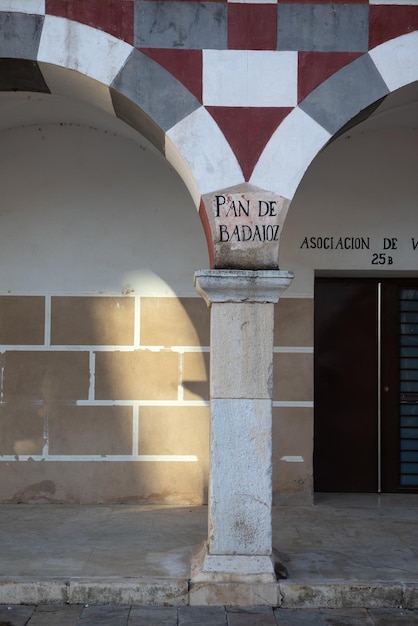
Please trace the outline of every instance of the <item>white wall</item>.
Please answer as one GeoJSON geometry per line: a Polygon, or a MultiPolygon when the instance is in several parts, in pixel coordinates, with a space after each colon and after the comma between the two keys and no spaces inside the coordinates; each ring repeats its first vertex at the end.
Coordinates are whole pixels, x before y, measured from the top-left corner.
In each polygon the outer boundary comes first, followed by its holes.
{"type": "Polygon", "coordinates": [[[314,270],[329,271],[405,272],[418,270],[418,245],[414,251],[413,240],[418,243],[418,130],[403,127],[368,130],[363,126],[342,136],[317,156],[305,175],[291,204],[281,239],[280,258],[280,269],[295,271],[295,280],[286,295],[312,294],[314,270]],[[339,237],[358,237],[369,238],[371,248],[361,250],[315,249],[303,247],[304,237],[334,237],[334,246],[339,237]],[[396,249],[384,249],[385,240],[396,238],[396,249]]]}
{"type": "Polygon", "coordinates": [[[144,140],[135,141],[108,130],[78,123],[32,124],[8,128],[3,116],[0,137],[0,293],[120,293],[126,290],[148,295],[196,295],[193,285],[194,270],[209,267],[206,242],[196,209],[182,182],[163,157],[144,140]]]}

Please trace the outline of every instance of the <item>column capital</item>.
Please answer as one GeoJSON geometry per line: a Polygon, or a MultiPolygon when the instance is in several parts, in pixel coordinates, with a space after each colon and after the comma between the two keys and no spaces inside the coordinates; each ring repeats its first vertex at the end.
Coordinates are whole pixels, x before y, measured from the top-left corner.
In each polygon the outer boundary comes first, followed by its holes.
{"type": "Polygon", "coordinates": [[[194,284],[197,291],[209,306],[213,303],[238,303],[243,302],[274,303],[278,302],[281,295],[289,286],[294,276],[293,272],[274,270],[238,270],[216,269],[214,270],[200,270],[195,273],[194,284]]]}

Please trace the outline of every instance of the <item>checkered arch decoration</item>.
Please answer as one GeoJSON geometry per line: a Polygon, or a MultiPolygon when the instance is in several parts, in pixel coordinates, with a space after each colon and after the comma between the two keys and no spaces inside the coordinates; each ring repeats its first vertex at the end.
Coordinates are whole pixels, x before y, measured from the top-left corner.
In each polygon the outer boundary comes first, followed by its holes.
{"type": "Polygon", "coordinates": [[[286,0],[238,1],[212,0],[59,0],[0,0],[0,89],[76,95],[87,100],[132,125],[164,154],[185,180],[198,207],[203,194],[247,183],[291,199],[308,165],[324,144],[362,110],[366,117],[392,91],[418,79],[418,0],[347,0],[343,2],[286,0]]]}

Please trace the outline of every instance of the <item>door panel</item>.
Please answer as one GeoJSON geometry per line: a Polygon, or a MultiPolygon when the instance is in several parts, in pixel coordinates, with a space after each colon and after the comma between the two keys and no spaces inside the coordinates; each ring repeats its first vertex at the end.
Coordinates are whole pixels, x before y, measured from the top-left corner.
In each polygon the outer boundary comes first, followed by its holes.
{"type": "Polygon", "coordinates": [[[385,281],[382,285],[382,490],[388,492],[416,492],[418,487],[418,281],[385,281]]]}
{"type": "Polygon", "coordinates": [[[377,329],[377,287],[375,281],[347,279],[318,279],[315,284],[315,360],[314,479],[316,491],[375,492],[377,488],[377,362],[378,356],[377,329]]]}

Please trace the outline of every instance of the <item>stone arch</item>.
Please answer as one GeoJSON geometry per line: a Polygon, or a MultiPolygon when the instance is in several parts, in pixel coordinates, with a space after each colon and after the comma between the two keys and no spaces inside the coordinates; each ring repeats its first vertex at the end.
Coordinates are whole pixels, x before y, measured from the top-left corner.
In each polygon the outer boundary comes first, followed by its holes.
{"type": "Polygon", "coordinates": [[[31,91],[78,98],[88,102],[127,123],[147,138],[167,159],[184,181],[198,210],[202,194],[221,188],[242,183],[243,176],[237,160],[224,136],[213,119],[200,102],[175,78],[157,63],[127,43],[107,33],[86,25],[63,18],[48,15],[6,12],[0,12],[1,31],[7,34],[0,43],[0,91],[31,91]]]}
{"type": "Polygon", "coordinates": [[[418,32],[412,32],[381,44],[366,54],[340,70],[320,85],[301,102],[284,120],[269,141],[254,170],[250,183],[256,186],[276,192],[290,201],[293,197],[300,182],[309,165],[322,148],[343,128],[347,128],[353,119],[353,125],[359,122],[358,114],[363,119],[367,118],[381,101],[392,92],[418,79],[418,32]]]}

